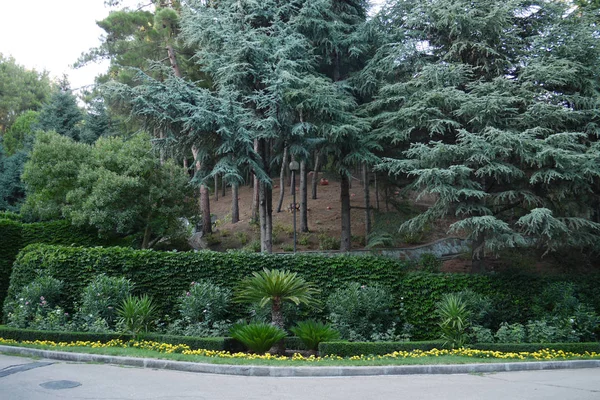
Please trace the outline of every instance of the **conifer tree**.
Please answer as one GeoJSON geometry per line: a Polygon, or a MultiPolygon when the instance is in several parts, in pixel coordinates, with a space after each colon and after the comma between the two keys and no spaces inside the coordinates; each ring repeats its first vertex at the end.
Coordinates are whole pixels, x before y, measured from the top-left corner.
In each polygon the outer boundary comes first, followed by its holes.
{"type": "Polygon", "coordinates": [[[369,109],[373,114],[374,131],[378,137],[408,148],[401,158],[386,159],[381,166],[392,174],[412,176],[414,188],[436,197],[436,202],[429,210],[404,224],[401,229],[413,230],[444,216],[456,218],[450,232],[465,232],[473,241],[473,270],[482,270],[484,251],[510,246],[538,246],[550,250],[560,245],[580,245],[597,242],[600,226],[589,219],[591,202],[600,174],[598,159],[598,53],[593,25],[568,12],[565,5],[556,3],[512,1],[507,2],[430,0],[406,8],[404,4],[388,9],[383,29],[391,29],[404,42],[384,45],[366,72],[375,86],[382,83],[369,109]]]}

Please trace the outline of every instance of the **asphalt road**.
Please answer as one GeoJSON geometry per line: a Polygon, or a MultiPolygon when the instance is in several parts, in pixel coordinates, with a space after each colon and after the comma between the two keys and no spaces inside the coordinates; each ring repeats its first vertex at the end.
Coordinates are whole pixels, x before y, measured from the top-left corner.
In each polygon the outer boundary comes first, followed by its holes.
{"type": "Polygon", "coordinates": [[[149,400],[204,399],[208,400],[237,399],[251,400],[256,399],[288,400],[305,399],[359,400],[374,399],[442,400],[447,399],[474,400],[554,400],[600,400],[600,368],[543,371],[507,372],[486,374],[428,375],[310,378],[284,378],[231,376],[125,367],[112,365],[73,363],[0,355],[0,400],[79,399],[108,399],[112,400],[131,399],[149,400]],[[75,386],[68,389],[62,386],[75,386]]]}

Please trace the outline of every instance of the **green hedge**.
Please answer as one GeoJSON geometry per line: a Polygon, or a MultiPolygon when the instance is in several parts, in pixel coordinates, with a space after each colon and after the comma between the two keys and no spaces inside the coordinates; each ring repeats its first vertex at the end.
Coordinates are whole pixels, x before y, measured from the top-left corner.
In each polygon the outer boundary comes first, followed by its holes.
{"type": "MultiPolygon", "coordinates": [[[[56,342],[65,342],[88,341],[105,343],[115,339],[129,340],[131,336],[114,333],[100,333],[78,332],[50,331],[43,331],[27,329],[20,329],[4,326],[0,326],[0,338],[22,341],[46,340],[56,342]]],[[[231,353],[246,351],[245,346],[236,340],[230,337],[193,337],[150,333],[144,336],[144,340],[173,344],[186,344],[193,350],[197,349],[218,350],[230,351],[231,353]]],[[[306,350],[303,344],[298,337],[285,337],[286,348],[296,350],[306,350]]]]}
{"type": "MultiPolygon", "coordinates": [[[[551,282],[566,281],[574,283],[580,298],[600,312],[600,273],[578,276],[510,275],[483,275],[407,272],[409,264],[403,262],[379,257],[327,256],[312,254],[280,255],[238,252],[224,253],[208,251],[178,253],[115,247],[109,248],[91,248],[67,247],[36,244],[27,247],[18,255],[12,272],[9,293],[11,299],[42,270],[65,282],[65,300],[61,305],[70,311],[85,287],[96,274],[105,273],[110,276],[124,276],[134,282],[136,293],[146,293],[152,296],[163,313],[173,315],[177,296],[189,288],[191,281],[209,279],[222,286],[232,288],[242,279],[264,267],[286,269],[297,272],[309,281],[314,282],[322,291],[322,301],[334,290],[351,281],[368,284],[376,282],[390,288],[394,296],[396,309],[404,308],[407,320],[414,328],[412,335],[413,340],[431,340],[439,338],[439,329],[435,311],[436,304],[445,293],[469,289],[492,297],[498,306],[496,324],[505,321],[525,323],[536,316],[531,308],[536,299],[551,282]]],[[[325,310],[308,312],[306,317],[323,318],[325,310]]]]}
{"type": "Polygon", "coordinates": [[[344,357],[348,357],[360,355],[383,355],[392,353],[398,351],[407,351],[420,350],[427,351],[435,348],[440,349],[444,346],[442,341],[426,341],[404,342],[358,342],[336,341],[330,342],[323,342],[319,344],[319,352],[320,356],[333,355],[344,357]]]}
{"type": "Polygon", "coordinates": [[[586,352],[593,352],[600,353],[600,342],[592,342],[590,343],[487,343],[483,343],[468,345],[469,348],[483,350],[487,350],[505,352],[535,352],[544,349],[557,350],[582,354],[586,352]]]}
{"type": "MultiPolygon", "coordinates": [[[[105,343],[115,339],[129,340],[131,336],[114,333],[100,333],[78,332],[50,331],[44,331],[25,329],[18,329],[4,326],[0,326],[0,337],[6,339],[11,339],[19,341],[23,341],[46,340],[56,342],[65,342],[88,341],[105,343]]],[[[234,339],[226,337],[214,337],[206,338],[166,335],[148,333],[144,338],[146,340],[172,344],[186,344],[192,349],[222,350],[233,351],[243,351],[244,349],[242,345],[234,339]]]]}
{"type": "MultiPolygon", "coordinates": [[[[13,263],[18,253],[26,246],[33,243],[40,243],[71,246],[85,246],[108,245],[115,243],[115,239],[100,239],[95,231],[89,229],[73,227],[69,222],[64,220],[32,223],[22,223],[18,214],[2,212],[0,218],[0,304],[4,302],[8,287],[13,263]]],[[[2,312],[0,308],[0,321],[2,316],[2,312]]]]}
{"type": "Polygon", "coordinates": [[[356,257],[346,256],[332,257],[317,255],[280,255],[242,252],[222,253],[209,251],[177,253],[114,247],[110,248],[79,248],[34,244],[25,248],[14,263],[8,295],[11,300],[25,284],[29,283],[43,270],[64,282],[65,302],[61,305],[71,312],[74,301],[78,301],[83,289],[96,274],[105,273],[110,276],[124,276],[135,283],[134,293],[146,293],[153,297],[162,312],[172,315],[177,296],[189,288],[191,282],[203,279],[209,279],[222,286],[232,288],[242,279],[263,268],[284,268],[298,273],[321,288],[323,298],[345,282],[378,282],[388,285],[396,292],[407,265],[398,261],[373,257],[356,257]]]}

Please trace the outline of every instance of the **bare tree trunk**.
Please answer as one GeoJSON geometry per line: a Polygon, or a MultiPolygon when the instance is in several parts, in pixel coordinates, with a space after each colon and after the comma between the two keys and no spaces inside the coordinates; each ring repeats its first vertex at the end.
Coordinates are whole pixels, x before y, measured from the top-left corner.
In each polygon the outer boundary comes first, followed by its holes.
{"type": "Polygon", "coordinates": [[[340,187],[341,213],[341,236],[340,251],[350,251],[351,247],[351,226],[350,203],[350,197],[349,176],[346,174],[342,174],[341,177],[340,187]]]}
{"type": "MultiPolygon", "coordinates": [[[[282,309],[282,303],[280,298],[276,298],[272,300],[271,312],[271,316],[272,320],[271,324],[283,330],[285,329],[284,324],[284,319],[282,309]]],[[[279,354],[281,355],[285,354],[285,341],[282,339],[273,346],[270,350],[271,353],[279,354]]]]}
{"type": "Polygon", "coordinates": [[[276,210],[278,213],[282,211],[281,210],[283,203],[285,191],[285,172],[287,164],[287,155],[288,149],[286,145],[284,148],[280,173],[280,192],[277,209],[276,210]]]}
{"type": "Polygon", "coordinates": [[[173,69],[176,76],[178,77],[182,77],[178,63],[176,59],[176,57],[175,52],[173,48],[170,44],[166,46],[166,48],[170,63],[173,69]]]}
{"type": "Polygon", "coordinates": [[[485,242],[485,234],[480,232],[475,239],[472,245],[472,264],[471,273],[481,273],[485,272],[484,250],[485,242]]]}
{"type": "MultiPolygon", "coordinates": [[[[258,181],[259,193],[259,213],[261,237],[261,252],[272,253],[272,185],[268,182],[258,181]]],[[[266,176],[270,176],[269,170],[270,152],[270,144],[266,139],[261,139],[259,142],[259,154],[263,162],[263,166],[266,176]]]]}
{"type": "Polygon", "coordinates": [[[221,178],[221,196],[224,197],[225,197],[226,193],[226,182],[223,176],[221,178]]]}
{"type": "Polygon", "coordinates": [[[374,173],[375,194],[376,202],[376,207],[377,211],[380,211],[380,205],[379,188],[377,176],[377,173],[374,173]]]}
{"type": "Polygon", "coordinates": [[[218,180],[218,174],[216,174],[214,175],[214,179],[215,197],[215,201],[218,201],[219,197],[218,180]]]}
{"type": "Polygon", "coordinates": [[[320,165],[320,153],[316,150],[314,156],[315,160],[314,163],[314,167],[312,181],[312,194],[311,198],[313,199],[317,199],[317,192],[318,176],[320,165]]]}
{"type": "Polygon", "coordinates": [[[151,234],[151,228],[149,224],[147,224],[145,229],[142,243],[141,247],[142,249],[146,249],[150,246],[149,245],[151,234]]]}
{"type": "Polygon", "coordinates": [[[365,244],[367,241],[367,237],[370,233],[372,228],[371,227],[371,214],[370,197],[369,176],[368,167],[366,163],[363,163],[362,179],[363,181],[365,202],[364,200],[365,208],[365,244]]]}
{"type": "MultiPolygon", "coordinates": [[[[252,214],[251,219],[254,223],[259,221],[259,188],[258,179],[255,173],[253,176],[253,181],[252,214]]],[[[254,151],[257,153],[259,148],[258,139],[255,139],[254,144],[254,151]]]]}
{"type": "Polygon", "coordinates": [[[307,211],[307,181],[308,179],[307,174],[306,161],[302,160],[300,163],[300,232],[309,232],[308,226],[307,211]]]}
{"type": "Polygon", "coordinates": [[[232,183],[232,223],[235,223],[239,222],[239,210],[238,189],[238,184],[239,183],[236,182],[232,183]]]}
{"type": "MultiPolygon", "coordinates": [[[[208,189],[204,184],[200,184],[200,205],[202,217],[202,234],[208,234],[212,232],[211,222],[210,207],[209,193],[208,189]]],[[[199,150],[193,145],[192,152],[194,157],[196,173],[198,173],[201,169],[201,163],[198,157],[199,150]]]]}
{"type": "Polygon", "coordinates": [[[183,162],[183,167],[186,173],[187,175],[188,173],[189,167],[187,158],[184,155],[183,162]]]}

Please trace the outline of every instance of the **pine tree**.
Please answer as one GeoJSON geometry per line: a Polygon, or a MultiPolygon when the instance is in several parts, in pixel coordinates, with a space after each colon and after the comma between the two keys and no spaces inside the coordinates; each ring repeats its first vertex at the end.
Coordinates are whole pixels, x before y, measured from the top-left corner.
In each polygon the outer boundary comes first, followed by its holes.
{"type": "Polygon", "coordinates": [[[72,93],[67,77],[65,76],[59,81],[57,90],[52,95],[48,103],[43,106],[39,116],[37,128],[46,131],[54,131],[77,141],[80,140],[81,129],[84,116],[77,103],[77,99],[72,93]]]}
{"type": "Polygon", "coordinates": [[[451,232],[466,232],[473,241],[473,269],[480,270],[485,249],[496,250],[503,247],[537,245],[549,250],[561,245],[587,244],[597,241],[599,225],[589,221],[591,199],[600,173],[597,163],[598,81],[597,64],[599,56],[593,26],[574,14],[569,15],[562,4],[510,1],[501,3],[489,1],[475,2],[437,0],[422,2],[410,9],[400,7],[387,13],[393,15],[397,35],[405,38],[404,45],[388,44],[371,67],[371,77],[378,76],[383,82],[372,105],[374,132],[381,138],[402,146],[411,143],[403,159],[386,159],[382,167],[394,174],[413,177],[413,187],[425,194],[433,194],[438,200],[429,210],[404,224],[401,229],[412,230],[449,215],[459,220],[451,226],[451,232]]]}

